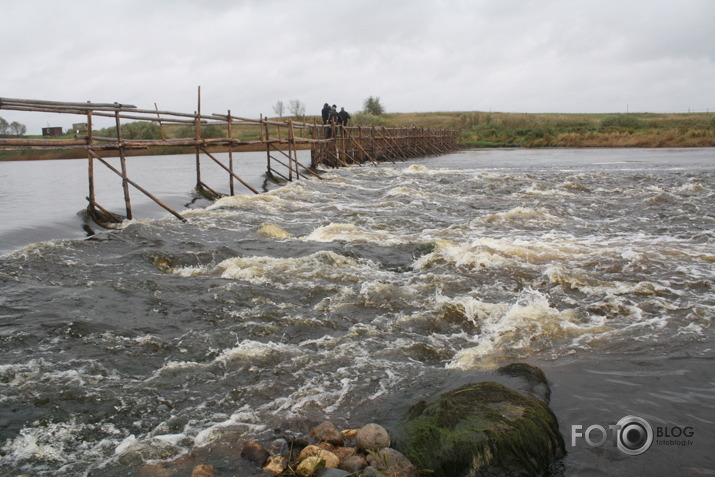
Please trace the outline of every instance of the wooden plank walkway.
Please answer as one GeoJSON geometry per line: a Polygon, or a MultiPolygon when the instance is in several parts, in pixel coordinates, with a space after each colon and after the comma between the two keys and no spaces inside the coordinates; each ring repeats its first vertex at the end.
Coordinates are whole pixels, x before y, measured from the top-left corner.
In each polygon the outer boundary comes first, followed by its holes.
{"type": "Polygon", "coordinates": [[[140,109],[133,105],[116,103],[66,102],[5,98],[0,98],[0,109],[45,113],[82,115],[87,125],[87,133],[71,139],[0,138],[0,150],[29,150],[62,149],[85,150],[88,161],[89,194],[87,211],[94,221],[105,226],[132,218],[132,211],[129,185],[139,191],[182,221],[187,220],[129,177],[126,164],[127,151],[162,148],[192,147],[196,155],[196,191],[213,201],[222,195],[203,182],[201,174],[202,159],[206,159],[224,169],[229,176],[230,194],[235,194],[235,186],[239,184],[256,194],[260,193],[239,176],[234,167],[233,154],[239,146],[257,147],[266,151],[267,176],[278,181],[291,181],[303,178],[320,178],[319,168],[369,164],[447,153],[457,149],[457,130],[417,128],[390,128],[371,126],[356,126],[328,125],[289,120],[249,119],[232,115],[230,110],[225,114],[201,114],[201,94],[199,87],[198,108],[193,114],[159,110],[155,103],[155,109],[140,109]],[[102,164],[120,177],[124,196],[126,216],[122,216],[109,211],[97,203],[94,179],[94,163],[102,164]],[[124,137],[122,130],[122,120],[126,126],[129,122],[143,121],[158,125],[161,139],[140,139],[124,137]],[[92,125],[95,118],[112,118],[116,128],[116,137],[95,136],[92,125]],[[191,137],[167,138],[166,129],[183,125],[182,131],[191,131],[191,137]],[[308,150],[311,154],[310,166],[298,162],[297,150],[308,150]],[[228,164],[215,156],[217,150],[228,152],[228,164]],[[118,155],[120,164],[116,167],[110,163],[109,155],[118,155]]]}

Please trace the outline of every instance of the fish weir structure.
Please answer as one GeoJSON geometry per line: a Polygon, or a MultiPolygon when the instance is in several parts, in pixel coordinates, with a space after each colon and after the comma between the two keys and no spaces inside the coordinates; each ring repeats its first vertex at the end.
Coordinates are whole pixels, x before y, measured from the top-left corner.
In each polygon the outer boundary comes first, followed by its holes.
{"type": "Polygon", "coordinates": [[[202,162],[214,163],[229,175],[229,194],[234,195],[238,184],[257,194],[257,190],[239,176],[234,166],[234,152],[248,148],[266,151],[267,177],[278,182],[286,182],[311,177],[320,178],[320,167],[340,167],[406,159],[421,156],[445,154],[458,148],[456,129],[392,128],[369,126],[348,126],[291,120],[251,119],[234,116],[229,109],[225,114],[201,114],[201,91],[199,86],[198,107],[194,114],[159,110],[156,104],[154,109],[141,109],[133,105],[113,103],[71,102],[0,98],[0,109],[31,112],[82,115],[86,120],[86,134],[78,134],[71,139],[0,138],[0,150],[84,150],[88,161],[88,215],[97,223],[105,227],[133,218],[129,186],[139,191],[180,220],[187,220],[128,176],[126,156],[140,150],[159,149],[164,153],[193,147],[196,157],[196,192],[211,200],[224,196],[202,180],[202,162]],[[97,203],[93,168],[99,163],[118,175],[123,189],[125,216],[111,212],[97,203]],[[143,121],[158,125],[161,139],[141,139],[122,132],[122,124],[143,121]],[[103,137],[95,134],[92,125],[95,118],[112,118],[116,128],[116,137],[103,137]],[[297,150],[308,150],[312,153],[310,167],[298,162],[297,150]],[[181,130],[189,137],[168,138],[166,132],[171,126],[184,126],[181,130]],[[217,152],[228,152],[227,164],[215,156],[217,152]],[[120,163],[112,164],[117,156],[120,163]]]}

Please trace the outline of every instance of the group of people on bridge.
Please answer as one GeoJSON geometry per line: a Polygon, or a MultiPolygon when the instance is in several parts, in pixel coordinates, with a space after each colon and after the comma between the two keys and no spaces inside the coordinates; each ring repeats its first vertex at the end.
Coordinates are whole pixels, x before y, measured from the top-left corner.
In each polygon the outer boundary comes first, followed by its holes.
{"type": "Polygon", "coordinates": [[[332,126],[335,125],[347,126],[351,116],[342,106],[340,112],[337,111],[337,105],[329,106],[329,103],[325,103],[321,112],[324,125],[326,125],[325,132],[326,130],[326,138],[330,138],[332,134],[332,126]]]}

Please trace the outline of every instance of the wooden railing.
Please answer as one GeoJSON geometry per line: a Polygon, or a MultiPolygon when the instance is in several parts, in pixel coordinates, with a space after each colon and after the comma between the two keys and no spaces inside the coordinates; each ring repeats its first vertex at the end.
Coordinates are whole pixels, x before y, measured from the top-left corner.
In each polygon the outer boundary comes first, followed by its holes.
{"type": "Polygon", "coordinates": [[[201,160],[205,157],[226,171],[229,176],[230,195],[234,195],[236,182],[257,195],[257,191],[234,170],[233,153],[239,148],[266,149],[267,177],[287,181],[303,178],[320,178],[319,169],[323,167],[340,167],[349,165],[399,160],[420,156],[444,154],[457,149],[457,131],[448,129],[394,128],[309,123],[305,121],[257,119],[248,119],[232,115],[230,110],[225,114],[201,114],[201,96],[199,87],[198,109],[193,114],[159,110],[155,103],[155,109],[140,109],[133,105],[114,103],[68,102],[0,98],[0,109],[35,112],[81,115],[86,119],[87,132],[69,139],[0,138],[0,150],[82,149],[86,151],[89,179],[88,212],[95,221],[103,225],[122,221],[124,217],[110,212],[97,203],[95,191],[94,170],[95,161],[100,163],[121,177],[125,203],[126,218],[132,219],[129,185],[138,190],[179,219],[185,221],[183,217],[129,177],[126,165],[126,154],[131,151],[153,148],[191,147],[196,153],[196,191],[211,199],[222,196],[202,180],[201,160]],[[161,139],[142,139],[123,137],[122,122],[146,121],[158,125],[161,139]],[[116,129],[116,137],[98,137],[93,130],[93,121],[97,118],[112,118],[116,129]],[[184,131],[191,131],[191,137],[168,138],[167,129],[185,126],[184,131]],[[311,161],[309,166],[298,162],[297,151],[310,149],[311,161]],[[228,164],[217,158],[215,151],[228,151],[228,164]],[[109,155],[119,156],[118,168],[110,163],[109,155]],[[215,137],[218,130],[221,137],[215,137]]]}

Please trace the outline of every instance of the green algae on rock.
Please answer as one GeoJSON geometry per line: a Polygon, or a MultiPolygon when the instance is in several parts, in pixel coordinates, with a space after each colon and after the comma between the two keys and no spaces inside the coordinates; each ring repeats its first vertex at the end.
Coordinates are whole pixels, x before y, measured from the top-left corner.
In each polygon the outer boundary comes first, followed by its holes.
{"type": "Polygon", "coordinates": [[[440,395],[429,402],[421,401],[411,408],[401,425],[396,447],[400,450],[420,469],[434,472],[436,476],[517,475],[540,475],[546,473],[550,465],[565,454],[563,439],[559,431],[556,417],[545,403],[533,397],[521,394],[496,382],[486,381],[467,385],[440,395]]]}

